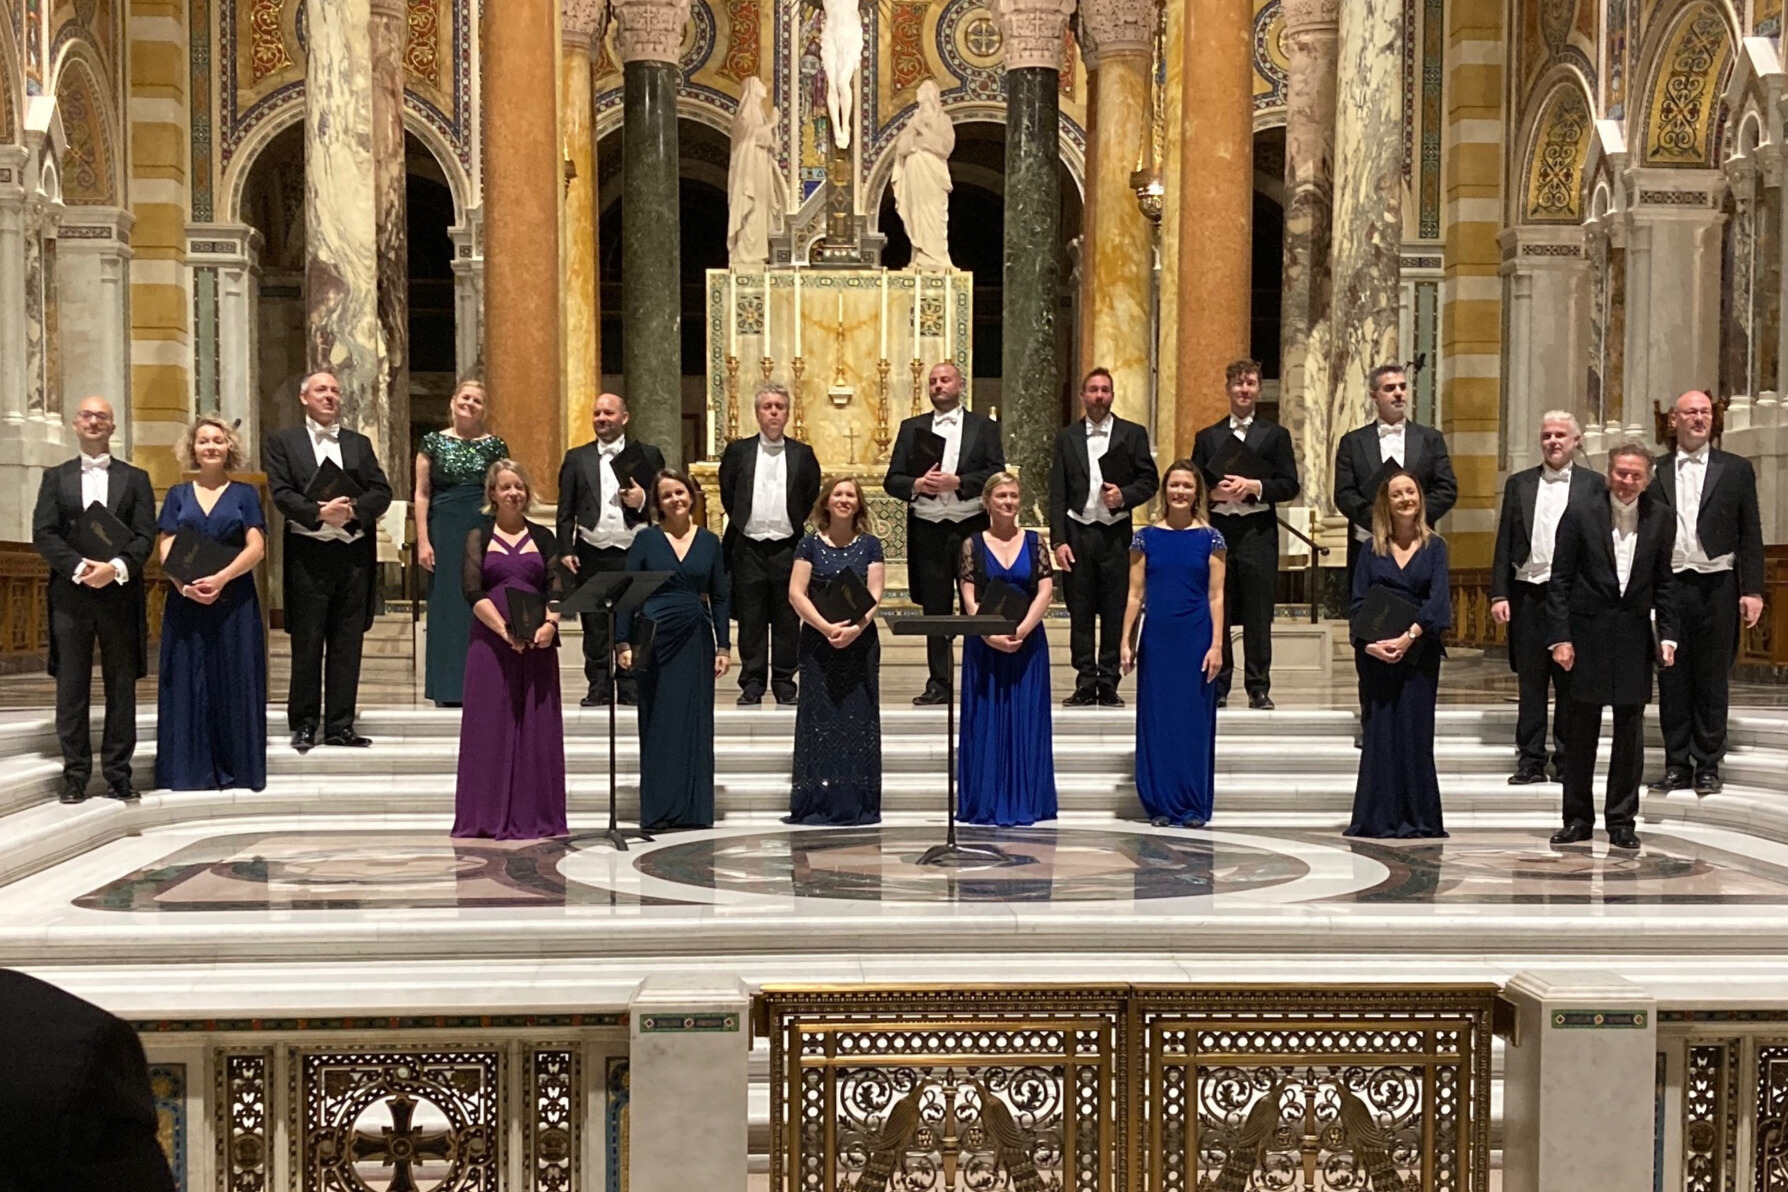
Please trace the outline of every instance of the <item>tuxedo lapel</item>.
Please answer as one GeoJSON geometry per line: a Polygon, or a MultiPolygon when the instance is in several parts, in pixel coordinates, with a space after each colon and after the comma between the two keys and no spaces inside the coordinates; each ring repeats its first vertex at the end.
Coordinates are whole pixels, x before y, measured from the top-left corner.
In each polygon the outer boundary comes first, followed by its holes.
{"type": "Polygon", "coordinates": [[[78,458],[63,465],[59,488],[65,517],[74,518],[85,508],[82,501],[81,468],[78,458]]]}
{"type": "MultiPolygon", "coordinates": [[[[737,524],[742,528],[752,516],[755,492],[756,470],[760,443],[755,437],[746,442],[743,453],[744,459],[740,474],[740,491],[735,497],[738,509],[737,524]]],[[[785,445],[784,452],[785,460],[788,460],[789,451],[785,445]]]]}
{"type": "Polygon", "coordinates": [[[105,504],[108,511],[116,515],[119,511],[125,492],[129,484],[129,474],[125,466],[115,458],[107,471],[107,494],[105,504]]]}
{"type": "Polygon", "coordinates": [[[1697,521],[1697,531],[1699,535],[1699,519],[1702,512],[1710,507],[1711,499],[1720,478],[1726,470],[1724,453],[1709,449],[1699,509],[1696,511],[1697,521]]]}
{"type": "Polygon", "coordinates": [[[1403,468],[1413,473],[1417,471],[1422,454],[1423,437],[1420,432],[1422,428],[1406,420],[1404,436],[1405,448],[1403,468]]]}
{"type": "Polygon", "coordinates": [[[1620,587],[1617,562],[1614,550],[1612,508],[1607,500],[1593,502],[1589,510],[1589,520],[1598,543],[1600,556],[1604,561],[1617,595],[1620,587]]]}
{"type": "Polygon", "coordinates": [[[1522,476],[1516,488],[1519,513],[1519,525],[1523,533],[1527,536],[1531,547],[1531,538],[1537,503],[1538,490],[1543,481],[1538,469],[1522,476]]]}
{"type": "Polygon", "coordinates": [[[1653,483],[1661,492],[1666,503],[1674,508],[1676,502],[1675,472],[1677,459],[1675,452],[1671,452],[1656,466],[1653,483]]]}

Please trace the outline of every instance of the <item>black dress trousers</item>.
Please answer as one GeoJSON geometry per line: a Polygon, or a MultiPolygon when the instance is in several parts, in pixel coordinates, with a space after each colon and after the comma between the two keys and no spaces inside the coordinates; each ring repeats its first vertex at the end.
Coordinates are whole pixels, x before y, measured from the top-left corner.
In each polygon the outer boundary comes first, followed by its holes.
{"type": "MultiPolygon", "coordinates": [[[[960,521],[930,521],[911,515],[910,510],[907,522],[909,583],[912,598],[926,615],[951,615],[956,609],[962,541],[986,529],[989,522],[985,514],[977,514],[960,521]]],[[[933,636],[927,640],[928,687],[943,688],[949,681],[951,666],[950,644],[946,638],[933,636]]]]}
{"type": "Polygon", "coordinates": [[[1680,639],[1673,666],[1659,671],[1660,719],[1668,767],[1703,773],[1716,772],[1725,755],[1730,673],[1736,654],[1739,627],[1737,579],[1731,570],[1706,574],[1684,569],[1673,574],[1680,639]]]}
{"type": "Polygon", "coordinates": [[[357,693],[373,578],[365,545],[287,534],[285,562],[288,601],[284,614],[291,641],[292,659],[287,711],[290,730],[319,729],[324,737],[352,731],[355,722],[357,693]]]}
{"type": "Polygon", "coordinates": [[[1226,699],[1232,687],[1234,666],[1232,626],[1241,625],[1245,646],[1244,685],[1250,698],[1269,694],[1272,653],[1272,630],[1279,559],[1277,520],[1270,512],[1239,516],[1213,515],[1212,526],[1224,537],[1226,549],[1224,604],[1226,625],[1222,635],[1223,661],[1216,683],[1217,697],[1226,699]]]}
{"type": "Polygon", "coordinates": [[[1570,674],[1551,658],[1546,609],[1548,584],[1512,581],[1509,592],[1510,616],[1508,635],[1510,658],[1518,680],[1518,709],[1516,734],[1519,771],[1541,771],[1548,761],[1547,730],[1549,691],[1556,699],[1556,710],[1552,717],[1552,746],[1550,756],[1555,772],[1561,780],[1567,765],[1567,711],[1571,698],[1570,674]]]}
{"type": "MultiPolygon", "coordinates": [[[[602,613],[587,613],[580,616],[583,633],[584,668],[588,694],[607,698],[607,669],[611,659],[607,615],[602,613]]],[[[596,547],[579,538],[576,544],[580,583],[599,573],[625,571],[626,547],[596,547]]],[[[636,681],[632,670],[616,670],[616,689],[623,703],[634,703],[637,697],[636,681]]]]}
{"type": "Polygon", "coordinates": [[[136,602],[122,588],[90,589],[54,576],[51,581],[61,587],[52,606],[50,628],[57,649],[56,722],[66,781],[85,786],[91,776],[92,760],[90,717],[91,682],[94,645],[98,642],[105,702],[101,757],[102,773],[109,788],[128,786],[137,734],[135,688],[139,636],[136,602]]]}
{"type": "Polygon", "coordinates": [[[1067,542],[1075,556],[1072,567],[1063,578],[1070,621],[1070,650],[1078,691],[1116,690],[1120,675],[1122,625],[1128,596],[1129,546],[1135,533],[1127,517],[1118,523],[1083,523],[1070,518],[1067,523],[1067,542]]]}
{"type": "MultiPolygon", "coordinates": [[[[1632,828],[1636,821],[1644,759],[1644,705],[1614,705],[1612,742],[1605,798],[1604,821],[1606,829],[1632,828]]],[[[1563,818],[1565,826],[1593,827],[1595,816],[1593,785],[1603,708],[1598,704],[1573,700],[1560,703],[1559,712],[1567,718],[1566,736],[1571,745],[1563,780],[1563,818]]]]}
{"type": "Polygon", "coordinates": [[[764,541],[740,535],[735,540],[731,558],[733,610],[739,629],[740,670],[738,683],[742,691],[761,694],[768,685],[779,699],[792,697],[796,690],[794,679],[798,658],[798,637],[800,622],[789,601],[790,578],[799,536],[764,541]]]}

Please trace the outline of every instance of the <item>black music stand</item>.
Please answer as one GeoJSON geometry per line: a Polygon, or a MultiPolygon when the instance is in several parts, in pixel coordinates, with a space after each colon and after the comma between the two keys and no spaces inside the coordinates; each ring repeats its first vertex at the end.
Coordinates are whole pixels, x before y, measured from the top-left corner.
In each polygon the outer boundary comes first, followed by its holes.
{"type": "Polygon", "coordinates": [[[624,612],[635,612],[651,594],[672,576],[667,572],[622,572],[596,572],[558,606],[559,613],[598,614],[605,618],[609,648],[605,667],[609,728],[609,826],[604,837],[620,851],[627,851],[629,837],[651,843],[654,838],[642,829],[623,829],[618,826],[616,734],[617,730],[615,654],[615,628],[618,615],[624,612]]]}
{"type": "MultiPolygon", "coordinates": [[[[1016,858],[992,844],[959,843],[956,832],[957,793],[955,707],[956,678],[953,650],[947,650],[947,771],[948,813],[946,842],[930,847],[919,859],[918,865],[936,865],[969,862],[980,863],[1013,864],[1016,858]]],[[[1017,623],[1005,618],[990,616],[921,615],[889,618],[890,631],[897,636],[943,637],[948,647],[957,636],[1009,635],[1016,631],[1017,623]]]]}

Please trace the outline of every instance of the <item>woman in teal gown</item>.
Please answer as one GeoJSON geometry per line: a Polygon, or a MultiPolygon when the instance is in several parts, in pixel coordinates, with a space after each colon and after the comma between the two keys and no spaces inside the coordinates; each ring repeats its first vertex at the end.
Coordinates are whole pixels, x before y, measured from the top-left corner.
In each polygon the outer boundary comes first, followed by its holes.
{"type": "Polygon", "coordinates": [[[485,431],[486,394],[480,380],[461,380],[450,401],[452,426],[425,434],[414,464],[418,560],[429,574],[424,694],[438,706],[459,706],[463,699],[463,682],[472,618],[459,586],[465,543],[472,530],[482,525],[486,475],[491,465],[509,454],[504,440],[485,431]]]}

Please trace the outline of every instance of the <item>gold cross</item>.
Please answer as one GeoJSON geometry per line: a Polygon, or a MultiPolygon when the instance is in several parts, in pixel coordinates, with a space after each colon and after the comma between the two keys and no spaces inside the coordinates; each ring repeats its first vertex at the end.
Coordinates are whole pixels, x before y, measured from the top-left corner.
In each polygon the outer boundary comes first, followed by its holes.
{"type": "Polygon", "coordinates": [[[849,451],[847,463],[852,466],[856,466],[855,451],[855,440],[858,434],[853,426],[848,426],[842,434],[847,440],[849,451]]]}

